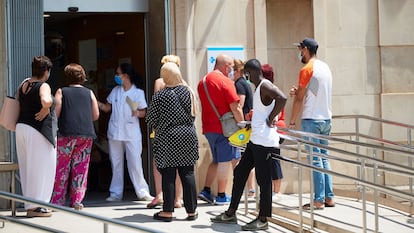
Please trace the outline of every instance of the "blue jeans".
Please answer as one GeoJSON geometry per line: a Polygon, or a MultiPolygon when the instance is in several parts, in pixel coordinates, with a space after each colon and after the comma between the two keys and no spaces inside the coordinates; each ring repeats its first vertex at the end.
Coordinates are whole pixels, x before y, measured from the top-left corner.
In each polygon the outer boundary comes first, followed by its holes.
{"type": "MultiPolygon", "coordinates": [[[[313,171],[314,196],[314,200],[323,204],[326,198],[331,199],[334,197],[332,181],[331,175],[319,172],[320,171],[313,171]]],[[[306,119],[302,119],[302,131],[318,134],[329,135],[331,130],[331,120],[320,120],[306,119]]],[[[327,170],[331,170],[330,165],[328,159],[317,156],[313,156],[313,165],[317,167],[323,168],[327,170]]],[[[321,154],[328,154],[328,150],[316,147],[312,147],[314,153],[321,154]]],[[[323,145],[328,145],[328,141],[322,139],[312,138],[312,142],[317,143],[323,145]]],[[[310,147],[306,145],[306,148],[309,152],[310,147]]],[[[308,156],[308,163],[310,163],[310,156],[308,156]]],[[[309,137],[304,137],[305,140],[309,140],[309,137]]]]}

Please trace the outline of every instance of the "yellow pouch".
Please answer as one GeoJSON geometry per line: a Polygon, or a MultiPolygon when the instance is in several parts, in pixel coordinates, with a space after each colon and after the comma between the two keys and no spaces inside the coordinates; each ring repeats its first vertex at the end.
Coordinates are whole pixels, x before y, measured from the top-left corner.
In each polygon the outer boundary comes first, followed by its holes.
{"type": "Polygon", "coordinates": [[[246,145],[249,141],[251,132],[251,128],[247,129],[246,128],[242,128],[236,132],[228,138],[229,142],[232,146],[239,147],[245,147],[246,145]]]}
{"type": "Polygon", "coordinates": [[[150,135],[150,139],[154,139],[155,137],[155,131],[152,131],[150,135]]]}

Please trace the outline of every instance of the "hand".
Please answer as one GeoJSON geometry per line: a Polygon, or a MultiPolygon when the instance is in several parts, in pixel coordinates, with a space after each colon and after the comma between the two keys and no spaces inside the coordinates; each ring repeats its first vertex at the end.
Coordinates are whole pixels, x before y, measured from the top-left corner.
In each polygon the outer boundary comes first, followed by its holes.
{"type": "Polygon", "coordinates": [[[297,96],[296,95],[298,88],[296,86],[292,86],[291,90],[290,88],[290,94],[289,92],[290,96],[291,97],[297,96]]]}
{"type": "Polygon", "coordinates": [[[139,117],[139,111],[137,110],[132,110],[132,116],[137,117],[139,117]]]}
{"type": "Polygon", "coordinates": [[[40,121],[41,121],[47,116],[50,114],[50,108],[42,108],[39,112],[35,114],[35,120],[40,121]]]}
{"type": "Polygon", "coordinates": [[[253,109],[252,109],[249,111],[250,112],[245,115],[245,120],[247,121],[251,121],[253,112],[253,109]]]}
{"type": "Polygon", "coordinates": [[[271,120],[268,118],[266,120],[267,125],[271,128],[274,128],[276,126],[277,122],[276,117],[271,120]]]}

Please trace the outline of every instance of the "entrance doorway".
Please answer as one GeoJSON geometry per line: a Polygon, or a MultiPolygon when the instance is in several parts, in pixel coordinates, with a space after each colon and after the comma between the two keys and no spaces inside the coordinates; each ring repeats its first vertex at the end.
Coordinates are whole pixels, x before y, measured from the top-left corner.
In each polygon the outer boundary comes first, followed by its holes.
{"type": "MultiPolygon", "coordinates": [[[[145,13],[63,13],[45,12],[44,27],[45,55],[53,60],[53,68],[49,81],[53,94],[56,89],[65,85],[64,67],[71,62],[78,63],[84,67],[88,80],[84,85],[93,90],[98,100],[104,102],[115,84],[113,80],[115,68],[120,64],[125,62],[132,64],[137,73],[141,75],[143,82],[142,88],[147,94],[146,85],[147,80],[146,76],[145,31],[145,13]]],[[[95,124],[95,129],[98,137],[93,147],[88,180],[88,191],[95,191],[108,192],[112,173],[108,155],[106,132],[110,113],[101,112],[99,120],[95,124]]],[[[147,129],[145,122],[142,118],[141,123],[143,150],[142,156],[144,173],[148,181],[150,167],[148,162],[147,129]]],[[[125,173],[125,190],[133,190],[126,168],[125,173]]]]}

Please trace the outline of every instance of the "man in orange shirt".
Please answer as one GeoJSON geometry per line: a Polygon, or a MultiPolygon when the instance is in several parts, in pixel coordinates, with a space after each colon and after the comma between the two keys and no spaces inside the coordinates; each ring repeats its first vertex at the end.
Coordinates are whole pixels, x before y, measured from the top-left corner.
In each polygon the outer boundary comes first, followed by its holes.
{"type": "MultiPolygon", "coordinates": [[[[300,59],[305,65],[300,71],[298,87],[293,87],[290,92],[291,96],[294,96],[294,102],[289,127],[294,130],[296,118],[303,107],[301,124],[302,126],[302,131],[318,134],[329,135],[331,130],[331,124],[332,112],[331,108],[332,86],[332,74],[328,65],[316,57],[318,46],[317,42],[311,38],[306,38],[300,43],[296,44],[300,52],[300,59]]],[[[313,170],[314,200],[314,209],[322,209],[325,207],[333,207],[335,204],[333,200],[334,195],[333,191],[331,175],[313,170]]],[[[330,165],[327,158],[316,156],[312,156],[307,158],[312,161],[314,166],[330,170],[330,165]]],[[[328,154],[328,150],[312,146],[314,154],[328,154]]],[[[328,144],[328,140],[313,138],[312,142],[324,145],[328,144]]],[[[310,204],[305,204],[302,209],[311,209],[310,204]]],[[[305,140],[310,140],[306,136],[305,140]]],[[[306,150],[311,150],[308,146],[306,150]]]]}

